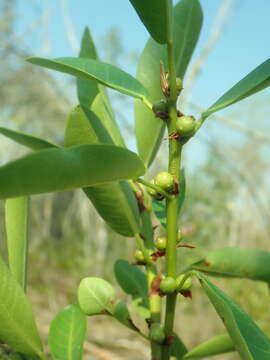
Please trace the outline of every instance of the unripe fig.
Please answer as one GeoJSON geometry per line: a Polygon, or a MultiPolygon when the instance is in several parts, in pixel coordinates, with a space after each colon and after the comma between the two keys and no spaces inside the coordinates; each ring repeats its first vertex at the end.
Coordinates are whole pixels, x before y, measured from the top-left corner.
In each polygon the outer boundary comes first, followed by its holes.
{"type": "Polygon", "coordinates": [[[155,181],[155,185],[159,186],[160,187],[164,190],[167,191],[171,191],[173,188],[174,184],[174,180],[173,175],[167,172],[160,172],[156,177],[154,181],[155,181]]]}
{"type": "Polygon", "coordinates": [[[151,340],[156,342],[160,344],[164,341],[166,336],[162,325],[159,323],[152,323],[150,329],[149,336],[151,340]]]}
{"type": "Polygon", "coordinates": [[[162,236],[164,237],[158,237],[155,241],[155,246],[158,250],[162,250],[161,251],[166,249],[166,241],[167,243],[166,237],[162,236]]]}
{"type": "Polygon", "coordinates": [[[179,288],[179,286],[181,283],[185,275],[183,274],[182,274],[178,276],[176,280],[177,284],[177,287],[178,291],[186,291],[190,290],[190,289],[192,285],[192,281],[191,277],[188,277],[183,284],[181,288],[179,288]]]}
{"type": "Polygon", "coordinates": [[[142,251],[138,249],[137,249],[134,254],[134,256],[135,260],[141,262],[145,261],[145,259],[142,251]]]}
{"type": "Polygon", "coordinates": [[[196,127],[196,124],[194,118],[190,116],[182,116],[177,119],[176,126],[177,131],[181,137],[188,137],[193,135],[196,127]]]}
{"type": "Polygon", "coordinates": [[[168,106],[166,100],[163,99],[159,101],[154,103],[152,107],[152,109],[155,114],[162,113],[167,113],[168,109],[168,106]]]}
{"type": "Polygon", "coordinates": [[[176,80],[176,84],[178,93],[180,93],[180,92],[183,88],[183,83],[181,78],[177,77],[176,80]]]}
{"type": "Polygon", "coordinates": [[[170,294],[174,293],[177,287],[177,284],[175,279],[171,277],[167,277],[163,279],[162,279],[160,283],[160,289],[162,293],[166,294],[170,294]]]}

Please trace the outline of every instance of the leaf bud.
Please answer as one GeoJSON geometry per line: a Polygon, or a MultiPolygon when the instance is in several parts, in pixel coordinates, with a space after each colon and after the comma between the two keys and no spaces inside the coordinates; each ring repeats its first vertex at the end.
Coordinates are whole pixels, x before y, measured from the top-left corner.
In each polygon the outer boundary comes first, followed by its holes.
{"type": "Polygon", "coordinates": [[[173,175],[167,172],[160,172],[156,177],[154,181],[155,181],[155,185],[159,186],[160,187],[164,190],[166,191],[170,191],[173,189],[174,185],[174,180],[173,175]]]}
{"type": "Polygon", "coordinates": [[[149,336],[151,340],[160,344],[164,341],[166,337],[165,332],[163,326],[159,323],[152,323],[150,329],[149,336]]]}
{"type": "Polygon", "coordinates": [[[186,291],[190,290],[190,289],[192,286],[192,281],[191,277],[186,278],[186,279],[181,288],[179,288],[179,286],[181,283],[185,275],[186,274],[182,274],[178,276],[176,280],[177,284],[177,290],[180,291],[186,291]]]}
{"type": "Polygon", "coordinates": [[[176,127],[177,131],[181,137],[190,137],[194,134],[196,126],[195,119],[191,116],[182,116],[178,118],[176,122],[176,127]]]}
{"type": "Polygon", "coordinates": [[[171,277],[165,277],[165,278],[161,280],[160,285],[160,289],[162,293],[166,294],[170,294],[174,293],[177,287],[177,284],[175,279],[171,277]]]}
{"type": "Polygon", "coordinates": [[[167,241],[165,236],[160,237],[156,238],[155,242],[155,246],[158,250],[162,250],[161,251],[166,249],[166,245],[167,241]]]}

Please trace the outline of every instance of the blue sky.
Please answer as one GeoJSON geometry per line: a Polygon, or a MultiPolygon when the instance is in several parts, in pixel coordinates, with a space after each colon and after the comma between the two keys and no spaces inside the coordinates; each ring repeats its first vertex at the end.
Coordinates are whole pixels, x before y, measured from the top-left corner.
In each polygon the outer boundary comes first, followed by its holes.
{"type": "MultiPolygon", "coordinates": [[[[124,48],[128,52],[132,51],[141,52],[148,37],[147,33],[130,4],[128,0],[36,0],[32,0],[30,4],[35,4],[35,7],[29,7],[30,0],[18,0],[19,4],[18,16],[20,19],[18,32],[22,30],[36,19],[36,9],[43,10],[48,14],[46,27],[46,21],[36,29],[37,34],[36,41],[31,36],[31,43],[28,44],[35,55],[44,55],[52,57],[75,55],[67,39],[63,16],[63,3],[68,4],[68,10],[73,26],[75,38],[78,42],[85,26],[89,26],[93,36],[96,40],[98,48],[101,38],[113,27],[117,27],[121,31],[124,48]],[[47,38],[46,46],[40,46],[40,38],[47,38]]],[[[270,0],[232,0],[233,6],[224,31],[218,43],[210,54],[204,67],[195,85],[191,100],[205,108],[210,105],[221,95],[250,71],[269,57],[269,45],[270,23],[269,19],[270,9],[270,0]]],[[[217,10],[222,0],[201,0],[204,13],[204,25],[195,55],[199,52],[208,37],[217,10]]],[[[123,61],[122,66],[134,75],[136,68],[123,61]]]]}

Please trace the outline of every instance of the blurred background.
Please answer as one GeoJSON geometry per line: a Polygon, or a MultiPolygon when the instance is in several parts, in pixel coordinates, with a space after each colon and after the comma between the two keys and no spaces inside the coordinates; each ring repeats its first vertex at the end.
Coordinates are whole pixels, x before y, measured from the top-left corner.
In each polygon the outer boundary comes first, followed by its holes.
{"type": "MultiPolygon", "coordinates": [[[[24,59],[31,55],[55,57],[77,55],[84,26],[89,26],[102,60],[116,65],[135,75],[137,62],[148,36],[128,1],[38,0],[0,0],[0,53],[1,59],[0,86],[0,125],[46,138],[61,144],[69,111],[77,103],[74,79],[27,64],[24,59]]],[[[207,253],[209,249],[231,246],[269,250],[270,221],[269,188],[270,110],[268,89],[258,94],[210,117],[197,136],[189,142],[183,155],[187,179],[187,195],[182,217],[182,228],[188,241],[196,246],[196,251],[181,250],[179,268],[207,253]]],[[[60,309],[70,302],[76,301],[76,290],[81,278],[88,276],[100,276],[115,284],[112,263],[119,258],[131,260],[135,246],[134,241],[113,233],[104,223],[83,193],[79,191],[32,197],[29,278],[29,295],[33,303],[40,330],[46,342],[50,321],[60,309]]],[[[270,4],[268,0],[258,0],[255,5],[253,0],[201,0],[204,13],[204,25],[199,42],[184,82],[184,89],[179,105],[184,112],[197,116],[221,95],[250,71],[269,57],[268,47],[270,28],[269,18],[270,4]]],[[[86,359],[107,360],[126,359],[137,360],[146,359],[148,352],[146,344],[114,322],[103,316],[89,319],[89,337],[85,347],[86,359]]],[[[192,300],[179,299],[176,328],[188,346],[193,346],[214,335],[224,332],[224,328],[196,283],[192,300]]],[[[266,285],[245,280],[213,280],[247,311],[270,336],[269,298],[266,285]]],[[[135,150],[132,100],[110,90],[111,100],[120,126],[131,149],[135,150]]],[[[28,151],[1,136],[1,164],[28,151]]],[[[166,141],[164,141],[155,164],[151,170],[153,174],[166,168],[166,141]]],[[[1,253],[6,255],[3,203],[1,201],[1,253]]],[[[240,359],[237,355],[226,355],[216,359],[240,359]]],[[[124,296],[118,287],[119,296],[124,296]]]]}

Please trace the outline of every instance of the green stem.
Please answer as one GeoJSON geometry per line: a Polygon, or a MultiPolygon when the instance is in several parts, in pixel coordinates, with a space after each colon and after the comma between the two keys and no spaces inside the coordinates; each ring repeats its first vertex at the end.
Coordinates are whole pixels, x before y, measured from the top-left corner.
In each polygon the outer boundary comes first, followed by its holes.
{"type": "MultiPolygon", "coordinates": [[[[178,213],[178,194],[174,194],[171,199],[166,199],[167,231],[166,264],[166,271],[167,275],[176,279],[177,273],[177,239],[178,227],[177,223],[178,213]]],[[[172,0],[166,0],[167,8],[167,26],[168,40],[167,45],[170,89],[169,108],[168,131],[169,135],[176,132],[177,111],[176,106],[177,97],[176,74],[173,45],[172,6],[172,0]]],[[[169,360],[171,352],[171,341],[168,340],[173,336],[173,332],[175,313],[175,309],[177,293],[168,295],[166,299],[166,308],[164,329],[168,341],[162,346],[162,360],[169,360]]],[[[168,170],[174,177],[177,182],[180,180],[180,167],[182,146],[180,142],[172,138],[169,142],[169,161],[168,170]]]]}

